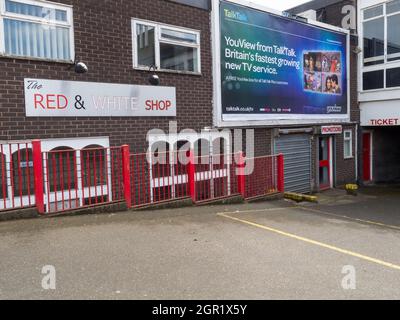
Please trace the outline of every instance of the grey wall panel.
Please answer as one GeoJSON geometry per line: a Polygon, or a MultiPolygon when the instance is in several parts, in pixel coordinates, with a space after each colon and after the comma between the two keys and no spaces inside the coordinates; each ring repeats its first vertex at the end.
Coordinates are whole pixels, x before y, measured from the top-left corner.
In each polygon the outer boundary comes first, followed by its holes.
{"type": "Polygon", "coordinates": [[[195,7],[206,10],[211,10],[211,0],[167,0],[169,1],[178,3],[186,5],[195,7]]]}
{"type": "Polygon", "coordinates": [[[285,161],[284,165],[285,173],[285,191],[293,192],[310,193],[311,191],[311,143],[309,135],[283,135],[275,139],[275,154],[282,153],[284,156],[285,161]]]}

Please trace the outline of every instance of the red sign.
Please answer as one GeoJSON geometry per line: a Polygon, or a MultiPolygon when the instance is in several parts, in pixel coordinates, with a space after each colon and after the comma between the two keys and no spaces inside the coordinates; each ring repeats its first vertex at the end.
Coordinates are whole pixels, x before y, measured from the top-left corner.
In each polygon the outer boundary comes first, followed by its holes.
{"type": "Polygon", "coordinates": [[[322,126],[321,128],[321,132],[323,135],[338,134],[342,134],[343,130],[342,126],[338,125],[333,125],[335,126],[322,126]]]}
{"type": "Polygon", "coordinates": [[[169,100],[146,100],[145,104],[146,104],[145,110],[159,110],[164,111],[162,110],[167,110],[172,106],[172,102],[169,100]]]}
{"type": "Polygon", "coordinates": [[[400,122],[398,118],[391,118],[387,119],[371,119],[371,125],[376,126],[391,126],[400,125],[400,122]]]}
{"type": "Polygon", "coordinates": [[[39,94],[34,94],[34,105],[35,109],[39,108],[52,110],[57,109],[62,110],[60,109],[65,109],[68,105],[68,101],[67,97],[63,95],[49,94],[45,95],[39,94]]]}

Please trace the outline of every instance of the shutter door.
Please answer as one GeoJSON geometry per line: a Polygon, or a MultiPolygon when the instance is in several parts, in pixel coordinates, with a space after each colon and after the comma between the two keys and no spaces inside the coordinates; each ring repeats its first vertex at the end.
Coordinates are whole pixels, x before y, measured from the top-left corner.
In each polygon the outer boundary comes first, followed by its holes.
{"type": "Polygon", "coordinates": [[[285,135],[275,139],[275,153],[278,154],[280,153],[284,155],[285,185],[285,191],[292,192],[307,193],[311,193],[311,144],[309,135],[285,135]]]}

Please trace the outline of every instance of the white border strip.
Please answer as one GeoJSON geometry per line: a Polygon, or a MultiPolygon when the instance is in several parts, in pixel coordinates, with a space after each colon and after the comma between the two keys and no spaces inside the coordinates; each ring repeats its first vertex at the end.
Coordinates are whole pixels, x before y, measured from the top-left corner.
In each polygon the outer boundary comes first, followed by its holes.
{"type": "MultiPolygon", "coordinates": [[[[255,114],[253,119],[249,118],[249,115],[237,115],[237,120],[232,117],[228,120],[223,120],[222,107],[221,72],[220,62],[221,60],[220,47],[221,49],[220,38],[220,14],[219,9],[221,0],[212,0],[212,42],[214,91],[213,96],[213,121],[215,126],[220,128],[227,127],[243,127],[266,126],[295,125],[325,124],[328,123],[350,123],[350,76],[351,72],[350,67],[350,31],[338,27],[315,21],[309,21],[309,25],[329,30],[346,34],[347,38],[347,111],[347,115],[322,116],[320,115],[303,115],[300,120],[298,115],[292,115],[289,118],[287,114],[283,120],[281,115],[269,115],[270,120],[257,120],[261,117],[255,114]],[[248,120],[241,120],[246,117],[248,120]]],[[[224,1],[256,9],[286,18],[281,12],[264,6],[255,4],[245,0],[224,0],[224,1]]]]}

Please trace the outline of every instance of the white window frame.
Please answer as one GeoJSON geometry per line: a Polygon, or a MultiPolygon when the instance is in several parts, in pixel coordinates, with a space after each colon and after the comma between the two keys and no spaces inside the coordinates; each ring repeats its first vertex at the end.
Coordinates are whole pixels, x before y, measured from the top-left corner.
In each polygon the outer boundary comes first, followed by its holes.
{"type": "Polygon", "coordinates": [[[136,38],[137,24],[145,25],[150,27],[154,27],[155,33],[155,66],[158,71],[177,73],[201,74],[201,32],[197,30],[165,24],[155,22],[151,21],[133,18],[132,21],[132,37],[133,59],[133,68],[141,70],[149,70],[149,67],[139,65],[138,60],[138,51],[136,38]],[[160,52],[160,42],[174,45],[195,48],[197,49],[197,71],[178,70],[166,69],[161,69],[160,52]],[[179,32],[189,33],[195,35],[197,39],[197,43],[191,43],[182,41],[176,41],[164,38],[162,38],[161,33],[161,28],[164,28],[179,32]]]}
{"type": "Polygon", "coordinates": [[[351,130],[344,130],[343,135],[343,149],[344,159],[351,159],[354,157],[353,152],[353,131],[351,130]],[[346,143],[349,142],[350,144],[350,155],[346,155],[346,143]],[[350,134],[351,135],[347,138],[346,139],[346,134],[350,134]]]}
{"type": "MultiPolygon", "coordinates": [[[[79,138],[69,138],[47,139],[41,140],[41,146],[42,152],[49,152],[55,148],[62,147],[71,148],[73,152],[75,152],[76,165],[77,169],[81,167],[81,156],[80,151],[91,145],[98,145],[105,149],[110,147],[109,137],[81,137],[79,138]]],[[[111,174],[110,169],[108,175],[108,189],[107,185],[87,186],[82,187],[83,183],[82,182],[81,170],[77,170],[77,175],[76,188],[79,200],[79,206],[82,207],[85,200],[88,199],[90,194],[93,196],[96,194],[96,189],[98,195],[103,191],[104,195],[107,195],[107,190],[112,190],[111,181],[111,174]]],[[[76,192],[73,188],[70,192],[66,190],[60,191],[52,191],[48,190],[48,186],[45,180],[44,185],[45,203],[48,214],[52,205],[58,205],[64,197],[64,201],[75,200],[75,196],[76,192]],[[56,204],[55,199],[59,199],[56,204]]],[[[43,171],[47,171],[46,162],[44,160],[43,171]]],[[[108,149],[107,154],[107,159],[111,159],[110,152],[108,149]]],[[[112,193],[109,196],[112,201],[112,193]]]]}
{"type": "Polygon", "coordinates": [[[362,48],[364,48],[364,34],[363,23],[366,22],[375,20],[384,17],[384,56],[375,57],[364,59],[363,52],[360,60],[361,71],[359,77],[360,89],[359,91],[363,93],[370,93],[382,91],[398,90],[400,87],[387,87],[387,69],[400,68],[400,60],[388,61],[389,58],[397,56],[400,56],[400,53],[388,55],[387,47],[388,39],[388,17],[400,14],[400,12],[390,13],[392,14],[387,14],[387,1],[380,1],[382,2],[360,9],[360,19],[359,26],[360,34],[359,36],[362,48]],[[363,74],[367,72],[380,71],[383,70],[384,76],[382,88],[368,90],[364,90],[364,85],[363,74]],[[378,6],[383,6],[383,14],[372,18],[364,19],[364,12],[375,7],[380,7],[378,6]],[[383,60],[383,63],[375,65],[367,66],[364,65],[365,59],[368,62],[383,60]]]}
{"type": "Polygon", "coordinates": [[[61,21],[43,19],[43,18],[14,13],[6,12],[5,4],[5,0],[0,0],[0,56],[10,57],[22,59],[51,61],[64,62],[73,62],[75,58],[74,33],[73,16],[73,6],[61,4],[40,0],[10,0],[12,1],[24,4],[39,6],[50,9],[66,11],[67,15],[67,22],[61,21]],[[63,60],[30,56],[21,56],[9,54],[5,52],[4,18],[9,18],[15,20],[31,22],[51,26],[61,27],[69,29],[70,51],[70,60],[63,60]]]}

